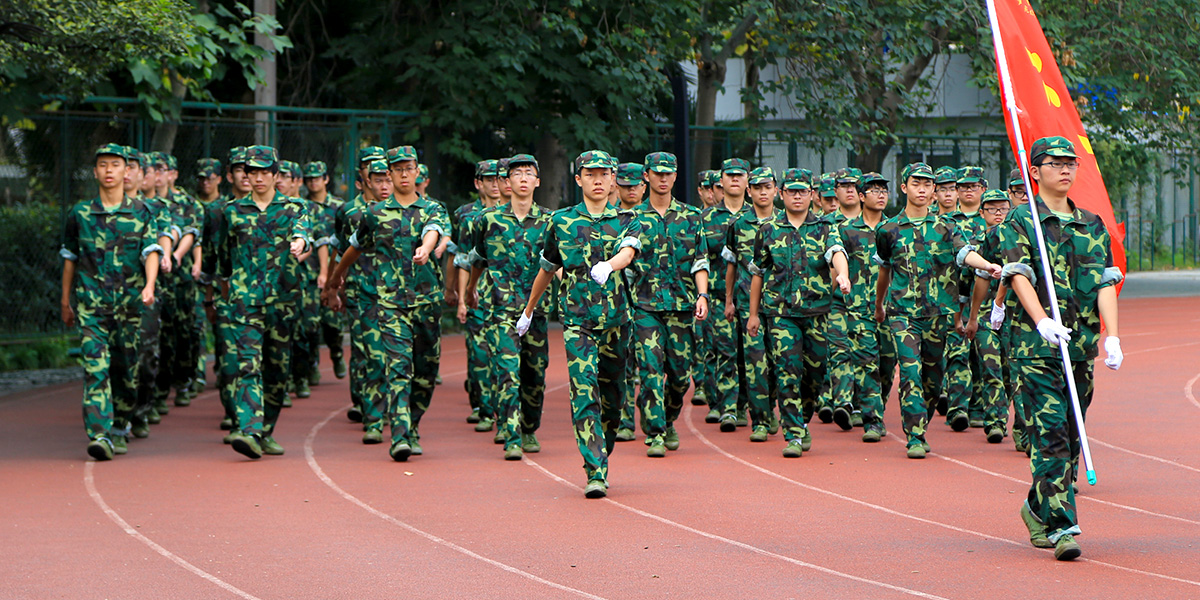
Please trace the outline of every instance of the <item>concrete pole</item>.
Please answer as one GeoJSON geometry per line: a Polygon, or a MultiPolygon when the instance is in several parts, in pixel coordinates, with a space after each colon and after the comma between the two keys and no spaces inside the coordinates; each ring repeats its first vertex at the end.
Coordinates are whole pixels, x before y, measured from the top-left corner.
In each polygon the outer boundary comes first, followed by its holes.
{"type": "MultiPolygon", "coordinates": [[[[277,83],[275,49],[269,38],[261,33],[255,33],[254,40],[256,45],[267,50],[270,54],[264,59],[258,60],[258,66],[264,82],[254,90],[254,104],[262,106],[277,106],[277,83]]],[[[273,129],[274,113],[266,111],[255,111],[255,119],[258,124],[255,131],[256,143],[269,145],[273,143],[273,129]]],[[[254,0],[254,12],[274,17],[276,13],[276,0],[254,0]]]]}

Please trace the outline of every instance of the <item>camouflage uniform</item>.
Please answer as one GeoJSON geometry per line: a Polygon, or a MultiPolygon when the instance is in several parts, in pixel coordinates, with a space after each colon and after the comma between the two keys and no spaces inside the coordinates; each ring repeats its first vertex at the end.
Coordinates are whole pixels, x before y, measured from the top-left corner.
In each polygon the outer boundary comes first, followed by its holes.
{"type": "MultiPolygon", "coordinates": [[[[1048,539],[1055,543],[1063,534],[1079,534],[1072,483],[1076,476],[1079,447],[1078,433],[1073,419],[1059,349],[1042,338],[1028,312],[1018,303],[1011,315],[1012,341],[1009,357],[1020,372],[1021,390],[1033,421],[1029,424],[1033,481],[1026,501],[1031,511],[1045,527],[1048,539]]],[[[1085,414],[1093,396],[1093,361],[1097,355],[1101,324],[1097,301],[1101,289],[1118,284],[1124,276],[1113,264],[1110,237],[1099,217],[1067,200],[1073,212],[1065,217],[1051,212],[1039,196],[1035,198],[1051,266],[1062,324],[1073,332],[1068,347],[1081,408],[1085,414]]],[[[1027,277],[1037,292],[1041,307],[1051,314],[1028,204],[1014,209],[999,233],[999,254],[1003,260],[1003,278],[1007,283],[1015,274],[1027,277]]]]}
{"type": "Polygon", "coordinates": [[[531,328],[521,337],[514,326],[524,306],[523,302],[540,268],[538,256],[543,246],[551,218],[550,212],[533,203],[524,219],[517,218],[509,204],[484,210],[478,217],[468,257],[472,264],[486,269],[484,276],[489,280],[488,293],[479,295],[479,306],[487,315],[486,340],[492,356],[493,395],[497,408],[497,422],[505,440],[505,449],[522,446],[522,435],[534,434],[540,426],[545,388],[545,375],[548,364],[548,325],[542,301],[535,308],[531,328]]]}
{"type": "MultiPolygon", "coordinates": [[[[472,411],[478,411],[479,419],[493,419],[496,415],[496,405],[490,390],[491,377],[489,371],[490,361],[485,328],[487,324],[487,312],[478,307],[468,309],[465,336],[468,372],[464,384],[472,411]]],[[[480,198],[459,208],[455,211],[455,243],[461,251],[455,255],[455,267],[468,271],[470,267],[468,256],[475,233],[473,226],[476,219],[487,208],[480,198]]],[[[476,178],[499,176],[499,161],[492,159],[477,163],[476,178]]],[[[477,293],[481,299],[491,293],[491,281],[487,277],[479,279],[477,293]]]]}
{"type": "MultiPolygon", "coordinates": [[[[307,331],[303,340],[303,348],[314,369],[319,362],[319,343],[323,342],[328,348],[331,360],[336,365],[342,363],[343,353],[343,315],[325,306],[320,306],[319,298],[320,290],[314,287],[313,297],[316,306],[316,325],[307,331]]],[[[337,249],[332,243],[336,238],[336,216],[339,210],[345,203],[342,199],[327,193],[323,202],[310,201],[309,207],[314,219],[314,245],[316,249],[328,246],[330,255],[329,262],[331,267],[336,265],[337,249]]],[[[328,174],[327,166],[319,160],[305,164],[304,177],[309,178],[322,177],[328,174]]],[[[309,259],[310,267],[319,272],[319,260],[314,249],[314,255],[309,259]]]]}
{"type": "Polygon", "coordinates": [[[844,252],[836,229],[831,220],[807,213],[805,221],[798,227],[792,225],[786,212],[780,211],[760,227],[755,241],[753,262],[748,266],[752,275],[763,278],[760,313],[766,317],[767,342],[778,392],[778,401],[786,440],[807,438],[807,425],[821,396],[828,395],[827,350],[825,327],[831,304],[831,291],[829,265],[835,252],[844,252]]]}
{"type": "MultiPolygon", "coordinates": [[[[968,412],[970,422],[982,419],[983,407],[981,401],[973,396],[973,381],[979,374],[973,371],[978,359],[977,345],[960,333],[952,326],[947,333],[946,346],[946,366],[945,375],[948,404],[947,416],[951,421],[957,413],[968,412]]],[[[981,213],[977,211],[968,215],[958,209],[944,216],[954,222],[969,244],[980,246],[987,226],[981,213]]],[[[975,274],[971,268],[963,268],[957,278],[959,309],[957,317],[966,320],[969,316],[969,298],[975,274]]],[[[980,167],[965,167],[959,171],[957,182],[961,184],[981,182],[987,187],[980,167]]]]}
{"type": "MultiPolygon", "coordinates": [[[[193,263],[192,252],[186,252],[182,260],[174,264],[171,272],[163,275],[157,290],[160,306],[159,364],[156,375],[153,395],[155,406],[164,406],[172,387],[177,388],[176,404],[185,404],[195,367],[198,331],[194,328],[194,314],[197,290],[191,271],[193,263]]],[[[193,244],[202,243],[200,238],[203,216],[199,204],[181,190],[169,190],[165,197],[157,199],[173,225],[179,229],[181,239],[189,235],[193,236],[193,244]]],[[[160,153],[151,153],[159,167],[176,169],[175,157],[160,153]]]]}
{"type": "MultiPolygon", "coordinates": [[[[876,262],[891,270],[891,281],[885,299],[887,321],[894,338],[900,370],[900,403],[904,430],[908,438],[908,446],[923,445],[931,409],[938,399],[943,382],[945,339],[958,305],[958,272],[967,254],[975,248],[967,243],[952,220],[930,214],[914,222],[903,212],[881,224],[876,231],[876,262]]],[[[932,177],[932,170],[921,162],[913,177],[932,177]]],[[[911,168],[905,167],[905,181],[911,168]]]]}
{"type": "MultiPolygon", "coordinates": [[[[350,394],[352,405],[360,411],[364,429],[382,430],[386,400],[384,395],[385,369],[382,340],[378,322],[375,254],[369,251],[362,253],[348,269],[345,288],[346,310],[348,317],[351,348],[349,362],[350,394]]],[[[331,243],[341,255],[350,246],[350,239],[376,203],[367,201],[361,194],[340,207],[335,216],[335,235],[331,243]]]]}
{"type": "MultiPolygon", "coordinates": [[[[66,215],[60,256],[75,263],[74,291],[85,374],[83,402],[83,418],[86,432],[90,440],[126,435],[138,397],[139,375],[139,347],[143,312],[139,294],[146,284],[143,262],[151,252],[163,252],[157,238],[167,235],[169,225],[138,199],[126,196],[118,207],[107,209],[98,198],[77,203],[66,215]]],[[[101,149],[106,154],[123,155],[106,146],[101,149]]]]}
{"type": "MultiPolygon", "coordinates": [[[[734,302],[737,309],[736,327],[741,339],[737,364],[739,385],[739,404],[747,404],[754,427],[769,425],[775,417],[774,394],[767,351],[766,328],[761,328],[757,337],[750,337],[746,332],[746,323],[749,316],[749,293],[752,276],[749,266],[753,263],[755,239],[762,225],[775,216],[759,219],[753,208],[747,212],[741,212],[729,226],[725,246],[734,260],[729,262],[735,265],[734,302]]],[[[724,289],[716,291],[724,296],[724,289]]]]}
{"type": "MultiPolygon", "coordinates": [[[[715,379],[711,338],[712,333],[711,322],[713,318],[710,314],[708,319],[702,321],[698,320],[694,322],[695,358],[692,371],[693,385],[693,404],[708,405],[708,399],[711,393],[715,393],[710,388],[710,383],[715,379]]],[[[719,180],[719,171],[705,171],[705,176],[701,184],[711,189],[719,180]]],[[[722,290],[717,290],[715,295],[719,296],[723,294],[722,290]]],[[[711,272],[710,275],[710,291],[714,289],[711,285],[711,272]]],[[[713,307],[710,297],[710,309],[713,307]]],[[[706,209],[702,207],[702,213],[706,209]]]]}
{"type": "MultiPolygon", "coordinates": [[[[988,431],[997,428],[1002,431],[1006,429],[1008,417],[1008,396],[1004,384],[1004,368],[1006,361],[1001,342],[1001,332],[990,328],[990,309],[994,301],[1000,282],[987,276],[989,291],[982,304],[988,311],[980,311],[974,343],[977,350],[975,370],[978,375],[973,382],[973,395],[982,402],[985,413],[985,426],[988,431]]],[[[998,248],[1001,224],[988,230],[980,249],[980,255],[992,262],[999,262],[998,248]]],[[[1025,431],[1024,415],[1018,406],[1013,427],[1014,431],[1025,431]]]]}
{"type": "MultiPolygon", "coordinates": [[[[640,251],[640,225],[634,212],[607,208],[599,215],[590,215],[584,202],[573,207],[555,212],[541,255],[541,269],[552,274],[563,267],[562,296],[562,315],[570,381],[572,417],[578,446],[589,481],[607,481],[608,455],[613,449],[625,383],[625,367],[630,337],[630,314],[629,297],[623,277],[610,276],[603,286],[590,277],[590,270],[595,264],[610,259],[626,246],[640,251]]],[[[613,167],[606,154],[594,151],[585,154],[584,168],[613,167]]]]}
{"type": "MultiPolygon", "coordinates": [[[[637,427],[639,386],[639,349],[635,346],[627,355],[625,394],[622,401],[617,441],[631,441],[636,438],[635,431],[637,427]]],[[[644,183],[645,165],[636,163],[619,163],[615,172],[617,186],[633,186],[644,183]]],[[[633,290],[636,263],[616,275],[625,278],[627,289],[633,290]]],[[[642,411],[640,421],[644,432],[648,428],[646,413],[642,411]]],[[[620,207],[618,201],[613,207],[620,207]]]]}

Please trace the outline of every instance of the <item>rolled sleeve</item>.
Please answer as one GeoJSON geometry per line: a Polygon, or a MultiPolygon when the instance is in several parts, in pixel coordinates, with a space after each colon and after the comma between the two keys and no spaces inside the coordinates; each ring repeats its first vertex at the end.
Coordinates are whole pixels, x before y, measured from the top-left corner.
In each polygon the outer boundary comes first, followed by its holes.
{"type": "Polygon", "coordinates": [[[752,261],[746,266],[748,270],[752,276],[763,276],[763,270],[759,267],[752,261]]]}
{"type": "Polygon", "coordinates": [[[59,254],[63,258],[74,262],[78,262],[78,255],[72,252],[64,246],[60,250],[59,254]]]}
{"type": "Polygon", "coordinates": [[[359,239],[358,232],[356,232],[351,235],[349,242],[350,246],[358,250],[362,250],[362,245],[359,239]]]}
{"type": "Polygon", "coordinates": [[[160,256],[164,254],[164,250],[162,246],[156,243],[147,246],[142,250],[141,255],[141,261],[144,263],[150,254],[157,252],[160,256]]]}
{"type": "Polygon", "coordinates": [[[457,255],[459,252],[459,246],[454,241],[450,241],[447,245],[446,249],[449,253],[457,255]]]}
{"type": "Polygon", "coordinates": [[[707,258],[702,258],[694,260],[690,270],[691,275],[701,271],[709,272],[710,268],[709,262],[707,258]]]}
{"type": "Polygon", "coordinates": [[[874,253],[871,258],[871,259],[875,265],[886,267],[891,265],[886,261],[877,253],[874,253]]]}
{"type": "Polygon", "coordinates": [[[1121,272],[1119,268],[1114,266],[1105,268],[1101,278],[1100,285],[1102,287],[1107,287],[1115,285],[1124,280],[1124,276],[1121,272]]]}
{"type": "Polygon", "coordinates": [[[833,256],[840,252],[845,256],[847,255],[845,249],[839,244],[835,244],[827,249],[824,255],[825,260],[827,264],[832,264],[832,260],[833,256]]]}
{"type": "Polygon", "coordinates": [[[465,254],[460,253],[454,255],[453,265],[457,268],[466,271],[471,270],[471,263],[470,256],[465,254]]]}
{"type": "Polygon", "coordinates": [[[1028,265],[1021,263],[1008,263],[1003,266],[1001,276],[1003,281],[1008,282],[1015,275],[1020,275],[1025,276],[1032,284],[1037,285],[1037,278],[1032,268],[1028,265]]]}
{"type": "Polygon", "coordinates": [[[421,232],[421,238],[431,231],[435,231],[441,236],[446,236],[448,235],[445,230],[440,224],[436,223],[430,223],[425,225],[421,232]]]}
{"type": "Polygon", "coordinates": [[[539,256],[540,268],[545,271],[552,273],[556,272],[562,266],[547,259],[544,252],[539,256]]]}
{"type": "Polygon", "coordinates": [[[965,265],[965,261],[968,255],[972,252],[977,252],[977,246],[970,244],[965,244],[958,252],[956,256],[956,264],[961,267],[965,265]]]}
{"type": "Polygon", "coordinates": [[[640,253],[642,249],[642,244],[639,238],[635,236],[628,236],[623,238],[619,245],[618,244],[617,252],[619,252],[625,248],[631,248],[640,253]]]}
{"type": "Polygon", "coordinates": [[[732,250],[731,250],[728,245],[722,247],[720,254],[720,257],[727,262],[731,263],[736,262],[736,257],[732,250]]]}

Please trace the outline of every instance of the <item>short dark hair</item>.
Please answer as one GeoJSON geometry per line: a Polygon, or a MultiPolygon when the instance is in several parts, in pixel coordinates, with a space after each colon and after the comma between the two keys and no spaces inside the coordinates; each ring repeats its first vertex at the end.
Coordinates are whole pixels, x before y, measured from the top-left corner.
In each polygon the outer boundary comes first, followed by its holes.
{"type": "Polygon", "coordinates": [[[268,167],[252,167],[247,165],[244,167],[244,171],[247,175],[257,171],[268,171],[274,174],[279,174],[279,166],[277,162],[268,167]]]}

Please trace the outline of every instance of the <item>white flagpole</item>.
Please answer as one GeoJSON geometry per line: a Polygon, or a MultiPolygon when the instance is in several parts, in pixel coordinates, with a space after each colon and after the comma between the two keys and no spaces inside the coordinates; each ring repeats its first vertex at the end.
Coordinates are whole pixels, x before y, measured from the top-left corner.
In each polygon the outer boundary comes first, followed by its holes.
{"type": "MultiPolygon", "coordinates": [[[[1018,117],[1019,111],[1013,95],[1011,77],[1007,63],[1005,49],[1001,38],[994,0],[987,0],[988,15],[997,56],[997,67],[1000,75],[1002,99],[1011,118],[1017,150],[1019,166],[1028,195],[1036,241],[1039,251],[1043,277],[1048,295],[1052,318],[1061,325],[1062,321],[1044,237],[1028,171],[1028,161],[1018,117]]],[[[1073,374],[1073,370],[1066,341],[1060,341],[1059,346],[1067,385],[1069,390],[1074,419],[1078,430],[1088,484],[1095,485],[1097,480],[1073,374]]]]}

